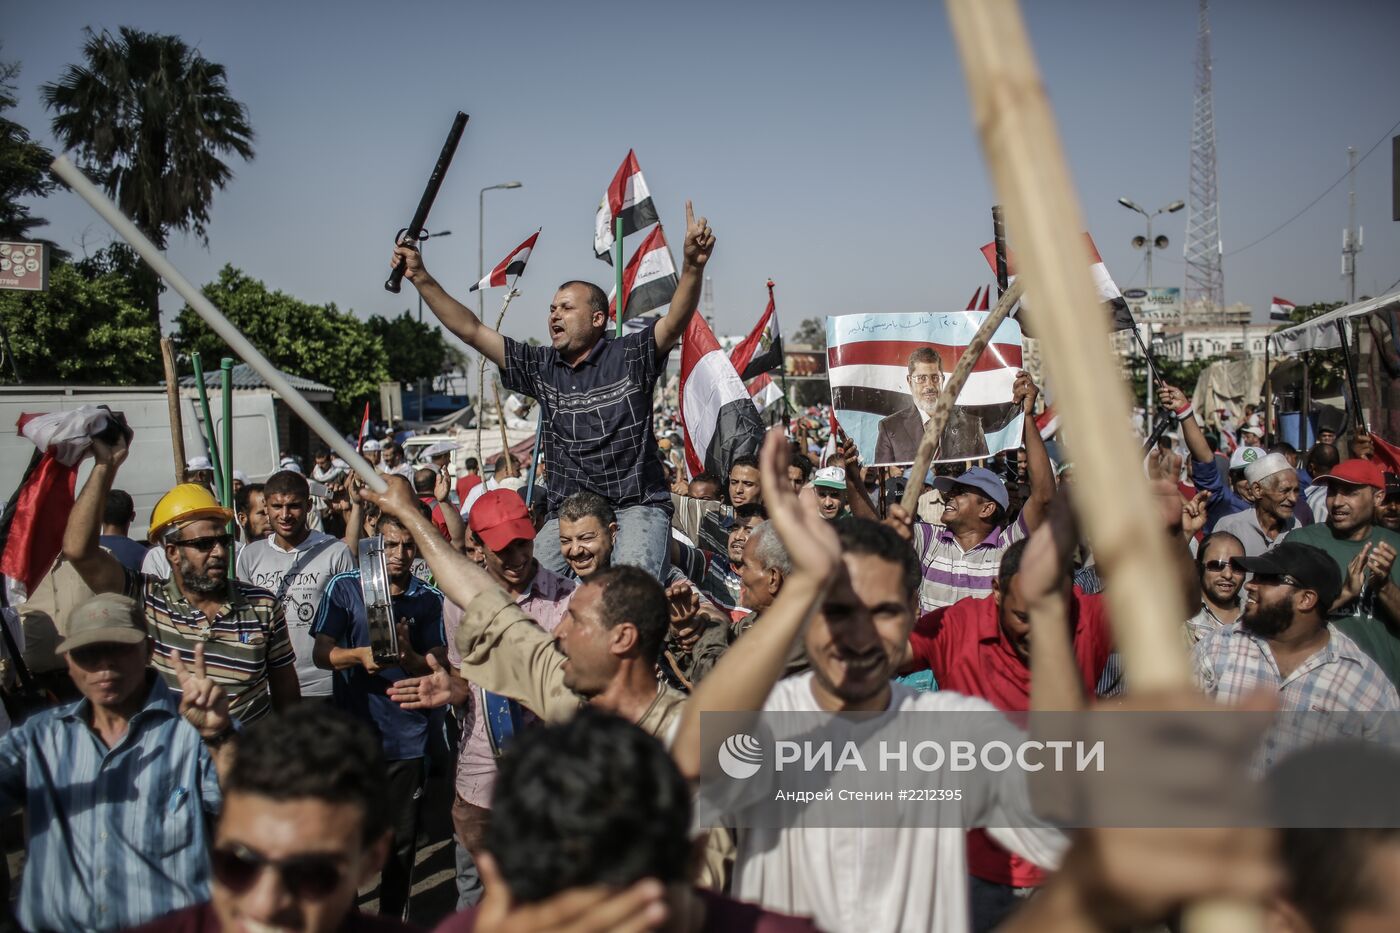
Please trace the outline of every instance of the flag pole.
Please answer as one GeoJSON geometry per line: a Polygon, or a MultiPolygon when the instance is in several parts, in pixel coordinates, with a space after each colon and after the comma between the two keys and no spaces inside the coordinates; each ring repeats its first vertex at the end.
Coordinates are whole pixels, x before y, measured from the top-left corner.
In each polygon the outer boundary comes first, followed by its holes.
{"type": "Polygon", "coordinates": [[[780,377],[783,397],[782,418],[786,434],[790,432],[790,415],[789,408],[791,404],[788,394],[788,383],[786,377],[786,359],[781,336],[781,329],[778,323],[778,316],[774,294],[775,282],[770,278],[766,282],[769,295],[770,304],[775,308],[773,312],[774,330],[777,335],[779,347],[780,377]]]}
{"type": "MultiPolygon", "coordinates": [[[[481,354],[479,362],[478,383],[478,398],[476,415],[477,427],[477,456],[484,470],[483,427],[482,419],[485,409],[484,382],[487,359],[481,354]]],[[[503,299],[503,303],[495,324],[495,329],[498,333],[501,328],[505,314],[512,300],[519,295],[518,289],[512,286],[503,299]]]]}
{"type": "Polygon", "coordinates": [[[183,483],[186,466],[186,457],[184,444],[182,414],[179,393],[178,378],[172,342],[169,338],[161,338],[160,342],[166,379],[167,402],[172,440],[172,450],[174,455],[176,484],[183,483]]]}
{"type": "Polygon", "coordinates": [[[1273,428],[1272,410],[1272,394],[1270,374],[1270,347],[1272,340],[1272,334],[1265,334],[1264,407],[1264,423],[1266,444],[1279,440],[1277,433],[1273,428]]]}
{"type": "Polygon", "coordinates": [[[537,410],[537,428],[533,445],[530,464],[527,476],[526,501],[527,508],[533,506],[533,501],[538,461],[544,423],[542,409],[537,410]]]}
{"type": "Polygon", "coordinates": [[[623,221],[620,215],[614,219],[615,231],[614,262],[617,317],[616,328],[616,336],[621,337],[623,333],[625,298],[623,287],[624,272],[623,265],[623,221]]]}
{"type": "Polygon", "coordinates": [[[1009,274],[1005,233],[1004,212],[1002,206],[995,203],[991,208],[994,231],[995,272],[999,298],[1004,294],[1008,286],[1009,274]]]}
{"type": "Polygon", "coordinates": [[[193,351],[191,356],[203,421],[202,432],[206,440],[207,450],[212,467],[216,491],[222,489],[222,469],[217,438],[214,430],[204,377],[201,354],[197,351],[193,351]]]}
{"type": "Polygon", "coordinates": [[[1340,348],[1343,355],[1346,376],[1354,412],[1354,421],[1353,434],[1361,433],[1369,434],[1363,412],[1354,364],[1351,356],[1348,339],[1343,319],[1339,318],[1335,323],[1340,339],[1340,348]]]}

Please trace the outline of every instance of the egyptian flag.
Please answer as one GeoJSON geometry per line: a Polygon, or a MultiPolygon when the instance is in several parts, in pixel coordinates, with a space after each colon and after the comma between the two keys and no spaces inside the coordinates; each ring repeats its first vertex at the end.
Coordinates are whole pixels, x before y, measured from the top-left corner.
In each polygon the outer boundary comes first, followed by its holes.
{"type": "Polygon", "coordinates": [[[595,218],[595,253],[597,257],[611,265],[615,234],[615,218],[622,217],[624,238],[657,223],[659,219],[648,188],[639,167],[634,151],[630,150],[615,175],[600,204],[595,218]]]}
{"type": "Polygon", "coordinates": [[[782,391],[769,373],[763,373],[747,383],[749,393],[753,399],[756,409],[761,413],[773,404],[783,398],[782,391]]]}
{"type": "MultiPolygon", "coordinates": [[[[1090,269],[1096,292],[1100,301],[1109,307],[1112,314],[1112,326],[1115,331],[1135,329],[1135,324],[1132,315],[1120,290],[1109,274],[1090,235],[1086,231],[1084,235],[1090,255],[1090,269]]],[[[980,250],[995,273],[996,263],[995,242],[983,246],[980,250]]],[[[1008,283],[1014,276],[1014,268],[1012,252],[1008,248],[1007,259],[1008,283]]]]}
{"type": "Polygon", "coordinates": [[[982,292],[982,287],[979,286],[968,303],[965,310],[970,311],[977,310],[977,304],[982,292]]]}
{"type": "Polygon", "coordinates": [[[22,413],[17,423],[18,432],[35,444],[36,448],[19,488],[11,498],[0,520],[0,573],[22,582],[27,592],[32,593],[60,555],[65,527],[74,504],[78,464],[90,447],[93,436],[114,427],[130,440],[131,432],[120,415],[114,416],[108,408],[85,405],[75,410],[46,414],[22,413]]]}
{"type": "Polygon", "coordinates": [[[471,287],[468,291],[497,287],[507,286],[507,276],[519,277],[524,272],[526,264],[542,228],[540,228],[525,241],[513,250],[486,277],[471,287]]]}
{"type": "Polygon", "coordinates": [[[1042,439],[1048,440],[1054,436],[1060,427],[1060,418],[1058,413],[1052,405],[1047,405],[1042,413],[1034,418],[1035,422],[1042,439]]]}
{"type": "Polygon", "coordinates": [[[739,456],[758,454],[763,440],[763,428],[753,401],[729,359],[724,353],[704,317],[694,313],[687,326],[682,343],[679,401],[685,436],[685,450],[688,470],[692,477],[708,471],[722,478],[727,476],[731,463],[739,456]]]}
{"type": "Polygon", "coordinates": [[[368,434],[368,430],[370,411],[370,402],[366,401],[365,407],[359,432],[357,439],[356,451],[362,453],[363,451],[363,446],[368,434]]]}
{"type": "Polygon", "coordinates": [[[1369,434],[1373,450],[1370,459],[1381,466],[1383,471],[1389,473],[1400,474],[1400,447],[1391,444],[1375,434],[1369,434]]]}
{"type": "Polygon", "coordinates": [[[769,297],[766,309],[751,333],[732,350],[730,357],[735,369],[743,380],[747,381],[783,366],[782,342],[775,310],[774,283],[770,279],[767,283],[769,297]]]}
{"type": "MultiPolygon", "coordinates": [[[[624,320],[628,320],[669,304],[678,283],[678,276],[662,227],[659,223],[647,236],[624,270],[623,278],[624,302],[624,320]]],[[[617,296],[615,287],[610,293],[609,319],[616,321],[617,296]]]]}
{"type": "Polygon", "coordinates": [[[1288,322],[1292,320],[1291,316],[1296,304],[1276,296],[1272,298],[1270,313],[1270,320],[1280,322],[1288,322]]]}

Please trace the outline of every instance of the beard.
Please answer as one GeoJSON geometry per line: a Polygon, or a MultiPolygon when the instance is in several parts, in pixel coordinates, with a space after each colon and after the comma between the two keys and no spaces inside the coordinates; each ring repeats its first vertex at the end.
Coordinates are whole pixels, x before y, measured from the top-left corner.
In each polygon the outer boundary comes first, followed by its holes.
{"type": "Polygon", "coordinates": [[[225,592],[228,580],[197,573],[193,565],[189,560],[182,558],[179,566],[183,586],[189,590],[201,596],[215,596],[225,592]]]}
{"type": "Polygon", "coordinates": [[[1254,613],[1243,616],[1241,622],[1245,631],[1262,638],[1269,639],[1277,637],[1290,625],[1293,617],[1293,611],[1291,605],[1283,604],[1266,607],[1260,606],[1254,613]]]}

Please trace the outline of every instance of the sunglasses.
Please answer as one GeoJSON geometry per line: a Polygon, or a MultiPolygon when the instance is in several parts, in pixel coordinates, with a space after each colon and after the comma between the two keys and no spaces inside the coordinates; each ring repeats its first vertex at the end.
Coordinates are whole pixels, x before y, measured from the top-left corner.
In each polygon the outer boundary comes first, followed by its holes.
{"type": "Polygon", "coordinates": [[[1214,560],[1206,560],[1203,565],[1207,571],[1219,573],[1225,571],[1233,566],[1229,560],[1218,559],[1214,560]]]}
{"type": "Polygon", "coordinates": [[[211,853],[211,867],[213,876],[216,881],[236,894],[247,892],[258,880],[265,868],[277,870],[282,887],[297,898],[307,900],[322,900],[340,887],[344,879],[345,871],[340,859],[330,855],[305,855],[277,861],[242,845],[214,848],[211,853]]]}
{"type": "Polygon", "coordinates": [[[177,546],[191,548],[207,554],[216,547],[222,546],[227,550],[232,546],[233,536],[229,534],[223,534],[189,539],[176,539],[168,542],[177,546]]]}

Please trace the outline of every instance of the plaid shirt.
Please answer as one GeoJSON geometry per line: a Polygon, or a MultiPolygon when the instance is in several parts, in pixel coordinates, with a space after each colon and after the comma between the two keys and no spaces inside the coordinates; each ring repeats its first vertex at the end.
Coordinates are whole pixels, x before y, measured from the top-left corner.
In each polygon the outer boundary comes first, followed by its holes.
{"type": "Polygon", "coordinates": [[[185,665],[193,665],[195,647],[203,643],[207,674],[229,694],[231,713],[244,724],[254,721],[272,710],[268,674],[273,669],[296,663],[281,605],[271,591],[236,580],[229,580],[231,598],[211,621],[188,601],[173,578],[167,579],[127,571],[124,593],[143,605],[148,632],[156,644],[151,664],[164,678],[167,686],[179,697],[179,682],[168,660],[171,653],[178,650],[185,665]]]}
{"type": "Polygon", "coordinates": [[[504,336],[505,350],[502,384],[508,390],[527,394],[539,401],[542,418],[547,425],[542,444],[548,474],[547,501],[549,518],[555,517],[565,497],[586,489],[605,497],[616,510],[643,504],[671,511],[670,495],[652,425],[653,394],[660,372],[653,320],[643,329],[616,339],[604,338],[575,366],[569,366],[551,346],[531,346],[504,336]]]}
{"type": "Polygon", "coordinates": [[[1239,622],[1221,627],[1195,645],[1193,659],[1197,681],[1208,695],[1225,703],[1235,703],[1254,690],[1264,688],[1277,690],[1281,715],[1267,739],[1260,763],[1266,769],[1290,751],[1338,738],[1375,738],[1384,734],[1382,717],[1367,714],[1400,711],[1400,695],[1378,666],[1347,637],[1329,623],[1329,642],[1283,678],[1267,641],[1246,631],[1239,622]]]}
{"type": "Polygon", "coordinates": [[[178,713],[178,700],[160,678],[153,678],[143,707],[130,718],[126,734],[109,749],[90,728],[91,706],[86,699],[38,713],[0,738],[0,807],[24,806],[28,824],[28,846],[18,916],[24,930],[122,930],[208,898],[208,820],[221,806],[220,790],[213,763],[198,734],[178,713]]]}
{"type": "Polygon", "coordinates": [[[1002,556],[1007,547],[1028,535],[1024,516],[1018,516],[1017,520],[1006,528],[994,530],[983,540],[965,552],[955,537],[945,526],[916,522],[913,527],[915,549],[920,558],[923,578],[919,592],[921,614],[949,605],[965,598],[980,598],[991,594],[1002,556]]]}

